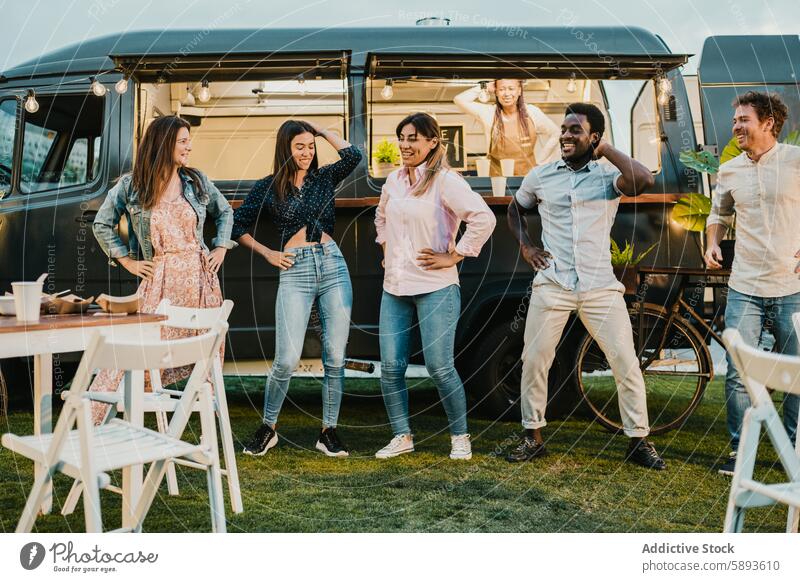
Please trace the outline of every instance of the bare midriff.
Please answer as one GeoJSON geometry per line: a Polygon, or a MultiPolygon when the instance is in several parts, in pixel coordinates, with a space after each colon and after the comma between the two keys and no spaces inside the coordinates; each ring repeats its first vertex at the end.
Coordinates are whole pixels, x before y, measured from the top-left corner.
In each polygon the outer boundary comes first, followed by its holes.
{"type": "Polygon", "coordinates": [[[290,238],[284,246],[284,250],[291,248],[310,246],[317,244],[323,244],[333,240],[331,236],[324,232],[322,232],[320,243],[306,240],[306,227],[303,227],[290,238]]]}

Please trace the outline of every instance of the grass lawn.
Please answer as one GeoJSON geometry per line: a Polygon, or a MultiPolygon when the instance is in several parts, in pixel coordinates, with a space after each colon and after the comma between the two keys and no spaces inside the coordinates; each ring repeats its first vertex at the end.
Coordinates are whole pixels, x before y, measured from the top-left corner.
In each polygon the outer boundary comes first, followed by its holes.
{"type": "MultiPolygon", "coordinates": [[[[668,471],[654,472],[621,462],[627,440],[611,434],[582,417],[553,421],[545,431],[550,456],[526,464],[512,465],[503,460],[503,453],[521,436],[519,424],[470,419],[474,454],[472,462],[450,461],[446,421],[430,381],[418,382],[410,393],[417,452],[382,462],[372,456],[390,437],[377,380],[348,380],[340,421],[340,435],[353,451],[348,459],[329,459],[314,450],[320,415],[319,382],[313,379],[294,379],[279,423],[280,444],[263,457],[237,456],[246,512],[233,516],[226,502],[230,532],[715,532],[721,530],[730,480],[711,470],[712,463],[727,451],[721,379],[709,386],[704,401],[683,429],[653,439],[668,464],[668,471]]],[[[210,525],[204,473],[178,466],[181,496],[169,498],[164,485],[144,524],[146,532],[209,531],[210,525]]],[[[0,448],[0,532],[13,531],[32,483],[32,463],[0,448]]],[[[228,377],[227,381],[232,425],[238,441],[246,442],[259,421],[264,379],[228,377]]],[[[781,506],[749,510],[745,524],[746,531],[784,531],[787,510],[781,506]]],[[[83,531],[82,506],[66,519],[58,513],[38,518],[36,526],[43,532],[83,531]]],[[[769,444],[763,446],[756,476],[774,481],[783,477],[769,444]]],[[[32,429],[32,414],[16,411],[3,421],[2,430],[28,435],[32,429]]],[[[102,492],[106,529],[119,527],[120,497],[102,492]]],[[[58,508],[72,483],[62,475],[56,479],[54,507],[58,508]]]]}

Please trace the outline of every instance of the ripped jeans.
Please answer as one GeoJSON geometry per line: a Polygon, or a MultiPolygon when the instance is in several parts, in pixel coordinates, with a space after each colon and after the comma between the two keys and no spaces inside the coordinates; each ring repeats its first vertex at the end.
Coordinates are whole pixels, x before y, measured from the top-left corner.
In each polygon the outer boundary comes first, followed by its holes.
{"type": "Polygon", "coordinates": [[[460,289],[458,285],[451,285],[437,291],[411,296],[395,296],[384,291],[382,296],[379,327],[381,360],[381,388],[388,416],[394,435],[410,434],[407,389],[405,375],[409,360],[409,343],[414,314],[416,311],[421,336],[423,353],[426,367],[438,390],[441,401],[448,419],[451,435],[467,434],[466,399],[463,384],[454,366],[454,346],[456,329],[460,313],[460,289]]]}

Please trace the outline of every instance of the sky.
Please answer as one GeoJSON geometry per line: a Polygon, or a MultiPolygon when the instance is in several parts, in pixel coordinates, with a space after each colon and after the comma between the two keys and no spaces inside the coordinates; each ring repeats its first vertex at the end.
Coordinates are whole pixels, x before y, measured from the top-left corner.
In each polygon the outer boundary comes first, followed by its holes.
{"type": "MultiPolygon", "coordinates": [[[[408,0],[403,2],[326,0],[228,0],[187,0],[179,2],[159,0],[0,0],[0,71],[62,47],[112,33],[141,29],[318,27],[322,28],[342,26],[371,28],[414,25],[416,19],[427,16],[450,17],[451,26],[495,28],[556,25],[587,26],[639,26],[660,35],[674,53],[695,54],[683,70],[685,74],[694,74],[704,39],[711,35],[734,34],[800,34],[800,11],[797,0],[650,0],[582,0],[571,4],[562,0],[470,0],[431,2],[408,0]]],[[[611,88],[609,98],[613,126],[628,124],[630,108],[639,86],[611,88]]],[[[626,132],[621,131],[619,145],[628,150],[626,132]]]]}

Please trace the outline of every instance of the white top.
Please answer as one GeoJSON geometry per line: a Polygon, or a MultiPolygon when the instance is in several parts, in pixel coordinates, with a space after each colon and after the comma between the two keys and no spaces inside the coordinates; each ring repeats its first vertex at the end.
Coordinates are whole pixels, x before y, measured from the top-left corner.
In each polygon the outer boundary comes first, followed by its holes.
{"type": "MultiPolygon", "coordinates": [[[[541,109],[531,104],[526,104],[528,114],[533,122],[537,137],[534,149],[534,153],[537,164],[543,164],[559,160],[561,156],[559,145],[559,138],[560,132],[559,128],[541,109]]],[[[465,112],[477,118],[483,126],[486,141],[487,151],[491,142],[491,134],[494,118],[496,105],[492,103],[481,103],[478,99],[481,90],[479,86],[475,86],[457,95],[454,99],[454,103],[465,112]]]]}
{"type": "Polygon", "coordinates": [[[715,224],[730,224],[734,211],[736,215],[736,231],[735,254],[729,286],[740,293],[761,297],[782,297],[800,292],[800,276],[794,270],[800,260],[794,256],[800,248],[800,147],[778,143],[755,163],[745,152],[720,167],[707,226],[715,224]]]}
{"type": "MultiPolygon", "coordinates": [[[[413,196],[407,168],[403,167],[389,174],[383,187],[375,219],[377,243],[386,245],[385,256],[384,290],[392,295],[405,296],[432,292],[459,283],[458,269],[455,265],[445,269],[425,270],[417,264],[418,252],[427,247],[438,253],[454,250],[465,257],[476,257],[493,232],[496,222],[494,214],[480,195],[471,190],[465,179],[453,170],[441,170],[424,195],[413,196]],[[462,221],[466,223],[466,229],[456,245],[455,239],[462,221]]],[[[425,165],[415,168],[417,180],[421,180],[425,165]]]]}

